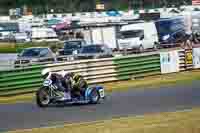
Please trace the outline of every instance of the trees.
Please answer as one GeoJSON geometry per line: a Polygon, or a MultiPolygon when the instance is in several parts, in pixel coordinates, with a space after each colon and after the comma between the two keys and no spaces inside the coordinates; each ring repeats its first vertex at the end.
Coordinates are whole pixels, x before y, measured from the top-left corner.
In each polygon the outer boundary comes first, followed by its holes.
{"type": "Polygon", "coordinates": [[[0,0],[0,8],[6,10],[10,9],[11,8],[17,8],[22,7],[25,5],[26,5],[39,13],[46,12],[50,10],[50,9],[54,9],[55,12],[68,12],[89,11],[93,11],[95,8],[96,3],[105,3],[106,5],[105,7],[108,9],[114,8],[117,9],[124,9],[129,7],[130,8],[136,9],[144,7],[144,8],[153,7],[159,7],[177,5],[182,4],[191,3],[191,0],[0,0]]]}

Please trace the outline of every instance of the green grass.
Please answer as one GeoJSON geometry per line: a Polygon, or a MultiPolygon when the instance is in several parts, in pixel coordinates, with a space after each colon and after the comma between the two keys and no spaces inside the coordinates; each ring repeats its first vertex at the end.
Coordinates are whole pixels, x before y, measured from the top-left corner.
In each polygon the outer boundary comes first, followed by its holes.
{"type": "Polygon", "coordinates": [[[0,43],[0,53],[16,53],[16,45],[13,43],[0,43]]]}
{"type": "Polygon", "coordinates": [[[35,47],[50,47],[54,52],[58,49],[63,48],[63,44],[59,43],[52,43],[42,42],[40,43],[0,43],[0,53],[20,53],[24,48],[35,47]]]}
{"type": "Polygon", "coordinates": [[[148,114],[142,117],[131,117],[119,118],[108,120],[92,122],[73,124],[68,124],[55,126],[53,127],[39,128],[9,132],[7,133],[62,133],[199,133],[200,131],[200,124],[199,126],[200,120],[199,116],[200,114],[200,109],[196,108],[198,109],[194,109],[183,112],[171,112],[156,114],[148,114]]]}
{"type": "MultiPolygon", "coordinates": [[[[190,84],[195,80],[200,80],[200,73],[199,69],[194,71],[185,72],[169,74],[165,75],[161,75],[143,78],[143,79],[132,80],[115,82],[102,84],[105,88],[107,93],[110,93],[114,91],[125,91],[129,89],[146,89],[159,88],[163,86],[171,86],[179,84],[190,84]]],[[[14,96],[8,97],[0,97],[0,104],[14,103],[23,102],[27,102],[34,101],[35,97],[34,99],[35,94],[33,93],[29,94],[27,94],[14,96]]]]}
{"type": "Polygon", "coordinates": [[[194,70],[192,71],[176,73],[169,74],[163,75],[154,76],[146,77],[142,79],[131,80],[123,81],[116,82],[104,84],[105,87],[108,92],[112,92],[117,90],[118,91],[124,91],[130,89],[144,89],[155,88],[159,88],[163,86],[171,86],[181,84],[190,84],[195,80],[200,80],[200,71],[198,70],[194,70]]]}

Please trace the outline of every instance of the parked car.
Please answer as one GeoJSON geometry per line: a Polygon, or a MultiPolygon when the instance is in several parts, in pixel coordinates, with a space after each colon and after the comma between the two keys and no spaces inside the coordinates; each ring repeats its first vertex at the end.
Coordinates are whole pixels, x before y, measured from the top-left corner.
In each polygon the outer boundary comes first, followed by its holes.
{"type": "Polygon", "coordinates": [[[35,64],[42,63],[51,63],[56,62],[56,57],[54,53],[52,52],[50,48],[44,47],[35,47],[33,48],[27,48],[22,51],[18,56],[18,57],[15,62],[15,67],[17,67],[35,64]]]}
{"type": "Polygon", "coordinates": [[[71,55],[79,53],[81,48],[86,45],[86,41],[81,39],[77,39],[79,40],[73,40],[65,41],[64,44],[64,48],[60,50],[59,51],[59,55],[71,55]]]}
{"type": "Polygon", "coordinates": [[[113,50],[106,45],[102,44],[92,44],[90,45],[84,46],[80,51],[80,52],[76,57],[76,59],[91,59],[102,58],[106,58],[113,57],[112,51],[113,50]]]}
{"type": "Polygon", "coordinates": [[[149,49],[152,48],[157,49],[158,47],[158,39],[156,27],[154,23],[152,22],[141,22],[143,23],[138,23],[126,25],[122,26],[122,27],[120,30],[120,39],[118,39],[119,48],[120,50],[127,49],[135,49],[141,51],[139,52],[143,52],[145,49],[149,49]]]}

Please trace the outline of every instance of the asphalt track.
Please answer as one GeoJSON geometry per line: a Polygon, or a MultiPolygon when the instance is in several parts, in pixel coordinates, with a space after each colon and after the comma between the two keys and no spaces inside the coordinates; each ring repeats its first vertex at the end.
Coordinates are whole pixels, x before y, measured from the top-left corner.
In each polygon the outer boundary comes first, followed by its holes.
{"type": "Polygon", "coordinates": [[[153,89],[135,90],[130,90],[126,92],[116,92],[108,95],[106,100],[102,103],[97,105],[81,105],[71,106],[67,105],[65,106],[55,106],[44,109],[39,108],[33,103],[28,103],[8,105],[0,105],[0,131],[4,131],[20,129],[36,128],[41,127],[58,125],[66,123],[82,122],[98,120],[102,120],[119,117],[141,115],[151,113],[174,111],[180,110],[189,109],[200,106],[200,81],[196,81],[189,85],[183,85],[167,87],[163,87],[159,89],[151,88],[153,89]]]}

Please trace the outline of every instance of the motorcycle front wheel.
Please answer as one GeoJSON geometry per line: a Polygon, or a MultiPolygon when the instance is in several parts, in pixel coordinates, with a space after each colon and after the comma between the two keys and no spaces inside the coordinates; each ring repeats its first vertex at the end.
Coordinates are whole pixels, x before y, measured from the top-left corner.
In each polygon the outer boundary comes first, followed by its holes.
{"type": "Polygon", "coordinates": [[[48,89],[44,87],[41,87],[36,93],[36,102],[39,107],[47,107],[50,103],[50,97],[48,91],[48,89]]]}
{"type": "Polygon", "coordinates": [[[100,97],[100,96],[99,92],[95,89],[93,89],[90,95],[90,102],[91,104],[95,104],[99,103],[100,97]]]}

